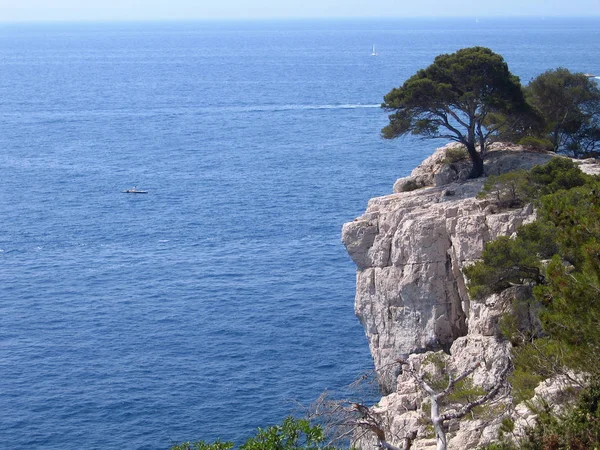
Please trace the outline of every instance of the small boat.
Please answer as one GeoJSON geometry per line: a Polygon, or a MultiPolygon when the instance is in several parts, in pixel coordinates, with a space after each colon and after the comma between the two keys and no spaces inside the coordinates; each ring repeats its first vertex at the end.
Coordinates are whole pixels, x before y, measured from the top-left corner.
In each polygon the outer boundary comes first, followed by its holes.
{"type": "Polygon", "coordinates": [[[375,48],[374,44],[372,47],[372,51],[371,56],[378,56],[378,54],[375,49],[375,48]]]}
{"type": "Polygon", "coordinates": [[[144,190],[138,190],[135,185],[132,189],[129,189],[122,191],[123,193],[140,194],[146,194],[149,192],[144,190]]]}

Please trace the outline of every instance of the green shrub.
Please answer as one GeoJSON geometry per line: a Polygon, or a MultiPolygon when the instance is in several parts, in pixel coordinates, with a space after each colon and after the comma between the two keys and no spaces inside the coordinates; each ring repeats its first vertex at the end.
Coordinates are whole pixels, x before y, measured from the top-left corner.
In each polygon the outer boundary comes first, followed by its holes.
{"type": "Polygon", "coordinates": [[[509,378],[509,381],[512,387],[513,399],[514,405],[530,399],[533,398],[535,389],[544,378],[539,375],[527,370],[522,367],[517,367],[513,372],[509,378]]]}
{"type": "Polygon", "coordinates": [[[591,180],[591,177],[583,173],[575,163],[571,159],[562,157],[557,157],[551,159],[547,164],[534,166],[530,171],[530,182],[537,186],[538,191],[537,196],[548,195],[563,190],[567,190],[584,185],[591,180]]]}
{"type": "Polygon", "coordinates": [[[520,207],[527,203],[534,201],[545,195],[551,194],[563,190],[567,190],[587,184],[594,178],[583,173],[571,159],[561,157],[551,158],[547,164],[534,166],[530,171],[520,170],[489,177],[486,181],[481,191],[476,197],[480,199],[489,199],[501,208],[511,208],[520,207]]]}
{"type": "MultiPolygon", "coordinates": [[[[318,425],[312,426],[308,420],[298,419],[292,417],[288,417],[279,425],[271,426],[265,429],[259,428],[255,436],[251,437],[243,444],[238,448],[241,450],[335,450],[334,447],[328,446],[324,444],[325,438],[322,428],[318,425]]],[[[169,450],[228,450],[234,447],[234,443],[217,441],[211,444],[201,441],[192,443],[188,442],[174,446],[169,450]]]]}
{"type": "Polygon", "coordinates": [[[526,450],[592,450],[600,448],[600,389],[597,381],[582,392],[574,406],[561,413],[556,413],[552,408],[548,407],[539,412],[535,426],[527,430],[525,438],[521,440],[519,448],[526,450]]]}
{"type": "Polygon", "coordinates": [[[531,136],[526,136],[518,140],[517,144],[524,146],[530,150],[542,152],[553,151],[554,147],[552,143],[549,139],[531,136]]]}
{"type": "Polygon", "coordinates": [[[484,184],[482,191],[476,197],[480,199],[485,198],[491,200],[498,206],[502,208],[510,208],[521,207],[532,199],[534,194],[529,176],[525,170],[520,170],[489,177],[484,184]]]}
{"type": "Polygon", "coordinates": [[[475,299],[484,297],[493,293],[498,293],[514,285],[521,285],[531,283],[541,283],[543,279],[540,268],[540,263],[535,250],[536,242],[526,242],[520,239],[512,239],[503,235],[494,241],[489,242],[485,245],[481,260],[462,269],[469,280],[468,284],[469,294],[475,299]]]}
{"type": "Polygon", "coordinates": [[[418,182],[413,179],[408,179],[401,187],[401,192],[408,192],[413,191],[422,187],[418,182]]]}
{"type": "Polygon", "coordinates": [[[451,147],[446,149],[444,163],[447,164],[451,164],[459,162],[464,160],[468,160],[469,156],[465,148],[463,147],[451,147]]]}

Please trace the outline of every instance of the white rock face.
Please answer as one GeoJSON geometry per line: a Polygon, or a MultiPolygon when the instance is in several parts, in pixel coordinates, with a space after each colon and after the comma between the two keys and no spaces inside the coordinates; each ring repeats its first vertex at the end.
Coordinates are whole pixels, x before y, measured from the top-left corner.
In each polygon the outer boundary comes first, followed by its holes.
{"type": "MultiPolygon", "coordinates": [[[[475,198],[485,179],[465,180],[471,165],[460,162],[449,165],[445,162],[445,151],[454,144],[439,149],[412,172],[411,176],[397,180],[393,194],[370,200],[365,214],[343,226],[342,240],[357,269],[355,311],[365,330],[382,391],[386,395],[374,409],[388,425],[387,436],[394,436],[396,446],[410,430],[419,430],[413,449],[435,449],[435,439],[428,438],[422,410],[423,396],[413,379],[402,373],[396,360],[409,358],[418,363],[431,351],[444,351],[450,354],[451,364],[459,372],[478,362],[485,364],[474,373],[474,382],[487,389],[505,365],[511,345],[499,338],[498,320],[511,305],[514,298],[522,294],[517,288],[492,296],[485,301],[471,304],[461,269],[480,257],[485,243],[502,235],[513,235],[518,227],[533,220],[535,216],[531,206],[495,213],[489,202],[475,198]],[[424,186],[415,190],[405,191],[407,187],[424,186]]],[[[553,155],[525,151],[517,147],[495,145],[486,154],[485,174],[498,174],[547,162],[553,155]]],[[[468,420],[454,423],[449,431],[449,449],[475,448],[496,438],[499,420],[468,420]]],[[[359,448],[372,448],[373,442],[365,440],[359,443],[359,448]]],[[[518,320],[527,322],[531,315],[523,313],[518,320]]]]}
{"type": "MultiPolygon", "coordinates": [[[[495,214],[490,213],[489,201],[474,198],[483,185],[484,179],[454,182],[444,186],[423,188],[372,199],[364,215],[343,226],[342,239],[350,256],[358,267],[356,288],[355,311],[365,329],[377,370],[387,366],[399,357],[431,350],[448,350],[454,341],[468,332],[467,317],[470,305],[461,271],[462,267],[480,257],[484,243],[501,235],[511,235],[522,224],[533,218],[533,210],[531,206],[495,214]]],[[[551,157],[545,154],[510,151],[491,151],[489,157],[494,163],[488,165],[488,171],[498,172],[497,165],[528,168],[551,157]],[[509,163],[511,154],[520,164],[509,163]]],[[[447,166],[443,163],[446,146],[439,150],[416,169],[412,176],[433,183],[436,175],[447,166]]],[[[382,371],[379,381],[385,393],[393,392],[397,370],[382,371]]]]}

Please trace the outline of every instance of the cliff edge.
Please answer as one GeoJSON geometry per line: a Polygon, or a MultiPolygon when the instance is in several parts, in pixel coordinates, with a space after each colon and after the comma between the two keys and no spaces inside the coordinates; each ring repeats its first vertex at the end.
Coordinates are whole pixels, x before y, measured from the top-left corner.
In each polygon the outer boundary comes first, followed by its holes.
{"type": "MultiPolygon", "coordinates": [[[[524,288],[512,288],[483,302],[471,303],[461,269],[480,257],[485,243],[500,236],[510,236],[523,224],[536,219],[532,205],[517,209],[499,211],[490,201],[475,198],[486,179],[466,180],[470,161],[447,157],[460,151],[460,146],[451,144],[437,150],[408,176],[397,181],[392,194],[370,200],[365,214],[343,226],[342,240],[357,269],[355,311],[365,330],[384,398],[372,410],[384,420],[387,435],[399,443],[408,432],[417,434],[413,449],[435,448],[435,439],[427,438],[427,426],[422,422],[424,397],[412,379],[402,371],[397,359],[423,364],[428,353],[442,351],[450,357],[450,365],[461,371],[476,363],[482,364],[473,374],[474,382],[485,388],[493,386],[497,375],[508,363],[510,344],[499,336],[498,320],[524,288]]],[[[485,162],[485,176],[520,169],[527,169],[550,160],[553,154],[526,151],[519,147],[494,143],[488,151],[485,162]]],[[[493,418],[466,420],[453,425],[449,432],[448,449],[475,448],[494,439],[500,424],[493,418]]],[[[531,320],[532,314],[525,310],[519,320],[531,320]]],[[[364,449],[373,444],[364,440],[357,445],[364,449]]]]}

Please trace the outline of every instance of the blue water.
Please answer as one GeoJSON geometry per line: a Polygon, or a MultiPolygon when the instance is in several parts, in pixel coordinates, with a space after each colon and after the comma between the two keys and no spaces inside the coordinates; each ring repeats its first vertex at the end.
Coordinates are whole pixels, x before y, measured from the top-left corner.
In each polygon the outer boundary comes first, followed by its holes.
{"type": "Polygon", "coordinates": [[[504,55],[512,71],[526,81],[546,69],[563,66],[575,71],[600,73],[600,20],[455,20],[421,21],[0,25],[0,449],[166,449],[174,441],[223,438],[241,441],[257,427],[276,423],[295,409],[295,401],[307,404],[328,388],[339,395],[350,395],[344,388],[372,364],[362,329],[353,314],[354,267],[339,240],[341,225],[363,212],[368,198],[389,193],[395,179],[406,174],[439,143],[409,139],[387,143],[378,137],[387,116],[377,107],[384,94],[441,53],[472,45],[485,45],[504,55]],[[146,195],[127,195],[120,192],[134,185],[150,192],[146,195]],[[369,56],[374,43],[380,56],[369,56]]]}

